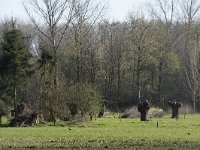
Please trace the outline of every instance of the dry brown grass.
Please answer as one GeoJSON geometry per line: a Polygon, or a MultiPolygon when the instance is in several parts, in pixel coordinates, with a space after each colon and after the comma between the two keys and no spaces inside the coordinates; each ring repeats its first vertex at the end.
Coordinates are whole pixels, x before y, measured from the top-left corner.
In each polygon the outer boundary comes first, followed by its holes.
{"type": "MultiPolygon", "coordinates": [[[[136,118],[140,117],[140,113],[138,112],[137,107],[131,107],[133,108],[126,109],[124,113],[123,113],[121,117],[124,118],[136,118]]],[[[148,112],[148,116],[155,117],[161,117],[165,114],[163,110],[164,109],[158,108],[156,108],[152,107],[148,112]]]]}

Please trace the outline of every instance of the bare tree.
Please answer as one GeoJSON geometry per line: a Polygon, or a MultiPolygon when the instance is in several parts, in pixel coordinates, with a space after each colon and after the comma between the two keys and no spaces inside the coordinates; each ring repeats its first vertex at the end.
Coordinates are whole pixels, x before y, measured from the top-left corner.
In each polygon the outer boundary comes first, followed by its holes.
{"type": "Polygon", "coordinates": [[[43,70],[41,73],[41,100],[41,104],[45,104],[45,108],[49,113],[53,121],[55,122],[55,115],[56,111],[62,108],[56,108],[52,102],[56,102],[56,106],[62,107],[63,103],[61,102],[60,97],[55,93],[59,93],[62,88],[59,79],[60,79],[59,75],[59,62],[61,51],[61,44],[68,29],[74,17],[75,13],[75,6],[76,0],[41,0],[43,1],[37,0],[33,0],[31,1],[24,1],[24,7],[29,17],[34,25],[36,29],[40,34],[37,36],[39,49],[39,53],[41,62],[40,69],[42,66],[43,70]],[[41,19],[41,22],[38,21],[41,19]],[[48,87],[47,85],[48,82],[48,87]]]}
{"type": "Polygon", "coordinates": [[[152,24],[147,21],[143,18],[131,16],[130,23],[131,24],[130,28],[129,47],[133,54],[132,55],[133,58],[132,59],[133,64],[132,65],[133,82],[135,82],[136,87],[137,102],[140,102],[141,100],[141,92],[144,87],[143,88],[143,84],[147,81],[145,81],[146,79],[141,77],[143,76],[147,68],[147,64],[148,58],[150,54],[152,47],[150,46],[152,42],[151,37],[151,32],[152,24]]]}
{"type": "Polygon", "coordinates": [[[175,11],[177,8],[178,1],[176,0],[154,0],[154,4],[150,3],[149,2],[148,8],[147,8],[149,12],[152,17],[152,18],[160,20],[163,20],[166,24],[168,26],[172,25],[173,22],[175,17],[176,12],[175,11]],[[154,7],[153,5],[157,5],[159,7],[154,7]]]}
{"type": "Polygon", "coordinates": [[[75,1],[65,0],[43,0],[41,1],[37,0],[34,0],[24,3],[24,7],[32,22],[35,26],[38,31],[47,39],[50,44],[51,50],[53,51],[54,71],[54,76],[55,74],[54,81],[54,85],[57,86],[57,70],[59,50],[61,43],[68,28],[74,17],[75,13],[76,13],[74,9],[75,3],[75,1]],[[38,22],[38,17],[42,18],[42,22],[38,22]],[[44,26],[39,25],[42,23],[43,25],[44,26]]]}
{"type": "Polygon", "coordinates": [[[196,22],[197,17],[200,11],[200,2],[196,0],[183,0],[179,3],[182,11],[182,14],[180,18],[181,20],[184,25],[181,41],[184,43],[182,53],[184,65],[183,67],[184,73],[185,82],[184,82],[187,88],[190,92],[194,113],[196,110],[196,103],[197,95],[199,95],[199,90],[200,84],[199,79],[200,81],[199,64],[199,57],[200,53],[199,46],[199,36],[200,32],[196,22]]]}
{"type": "Polygon", "coordinates": [[[154,30],[156,34],[154,34],[155,40],[156,45],[155,48],[157,60],[158,60],[156,66],[158,73],[158,90],[160,102],[162,102],[163,105],[164,103],[164,96],[166,92],[166,87],[165,83],[167,72],[165,71],[167,67],[167,64],[169,64],[169,60],[167,56],[170,56],[172,52],[174,56],[175,55],[176,55],[174,51],[173,52],[174,40],[171,38],[172,34],[172,30],[176,15],[176,11],[175,11],[178,7],[178,1],[174,0],[155,0],[155,4],[159,7],[153,7],[153,5],[150,5],[149,10],[150,14],[156,23],[154,25],[154,30]]]}
{"type": "Polygon", "coordinates": [[[95,66],[96,48],[98,42],[97,37],[98,37],[95,32],[95,26],[102,17],[105,9],[105,5],[103,5],[100,3],[98,3],[94,5],[91,0],[84,0],[76,4],[75,8],[76,14],[74,20],[72,24],[72,28],[70,28],[70,35],[71,39],[69,41],[68,39],[68,44],[73,51],[70,52],[76,60],[75,71],[76,69],[76,82],[86,82],[86,81],[87,76],[89,80],[94,83],[95,77],[95,70],[96,70],[95,66]],[[86,75],[91,74],[88,76],[86,75]]]}

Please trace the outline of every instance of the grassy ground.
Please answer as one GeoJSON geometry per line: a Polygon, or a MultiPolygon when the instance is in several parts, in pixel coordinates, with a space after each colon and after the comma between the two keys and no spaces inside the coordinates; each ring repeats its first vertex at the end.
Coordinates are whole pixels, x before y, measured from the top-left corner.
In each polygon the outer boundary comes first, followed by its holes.
{"type": "Polygon", "coordinates": [[[20,148],[51,149],[66,148],[73,149],[106,149],[104,148],[113,149],[180,149],[200,149],[200,114],[194,115],[187,115],[185,120],[181,114],[179,120],[171,119],[169,115],[162,118],[153,118],[152,121],[146,122],[140,122],[139,119],[119,119],[112,116],[100,119],[95,120],[90,122],[77,124],[60,123],[55,126],[50,124],[46,125],[38,125],[33,127],[17,128],[0,128],[0,148],[2,149],[17,148],[22,149],[20,148]],[[158,121],[158,127],[156,126],[158,121]]]}

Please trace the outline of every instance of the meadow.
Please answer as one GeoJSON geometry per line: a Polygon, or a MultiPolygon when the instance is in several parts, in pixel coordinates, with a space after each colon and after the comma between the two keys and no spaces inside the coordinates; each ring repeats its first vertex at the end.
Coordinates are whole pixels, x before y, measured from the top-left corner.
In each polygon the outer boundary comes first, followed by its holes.
{"type": "Polygon", "coordinates": [[[68,122],[57,123],[55,127],[53,124],[41,124],[30,127],[17,128],[1,127],[0,130],[0,149],[31,149],[29,148],[36,149],[166,149],[170,150],[175,149],[200,149],[200,114],[193,114],[191,115],[187,114],[184,120],[184,115],[180,115],[179,120],[171,119],[169,115],[167,115],[161,118],[152,118],[152,120],[147,122],[141,122],[139,118],[133,119],[120,119],[116,116],[111,115],[104,118],[98,118],[88,122],[72,124],[68,122]]]}

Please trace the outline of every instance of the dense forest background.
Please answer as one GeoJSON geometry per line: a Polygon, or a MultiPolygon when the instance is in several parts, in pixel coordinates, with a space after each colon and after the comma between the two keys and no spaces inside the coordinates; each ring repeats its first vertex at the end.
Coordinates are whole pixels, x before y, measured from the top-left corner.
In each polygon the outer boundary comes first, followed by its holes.
{"type": "Polygon", "coordinates": [[[68,115],[74,115],[80,112],[83,115],[98,112],[104,107],[110,110],[118,112],[137,104],[141,101],[148,100],[156,107],[166,108],[169,100],[175,100],[191,106],[194,112],[200,111],[200,39],[200,1],[196,0],[155,0],[145,8],[146,12],[136,11],[130,13],[125,21],[112,21],[104,19],[106,12],[106,6],[102,3],[95,3],[90,0],[46,0],[42,1],[34,0],[33,1],[24,3],[24,7],[30,20],[25,22],[14,18],[6,18],[0,25],[0,106],[8,108],[16,108],[18,103],[24,103],[34,110],[43,113],[48,113],[53,117],[58,117],[63,118],[68,115]]]}

